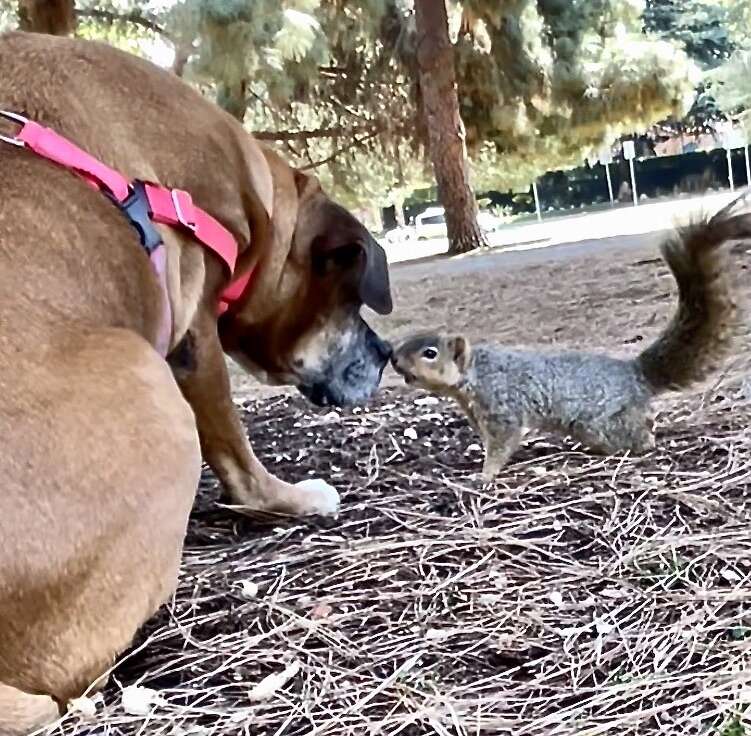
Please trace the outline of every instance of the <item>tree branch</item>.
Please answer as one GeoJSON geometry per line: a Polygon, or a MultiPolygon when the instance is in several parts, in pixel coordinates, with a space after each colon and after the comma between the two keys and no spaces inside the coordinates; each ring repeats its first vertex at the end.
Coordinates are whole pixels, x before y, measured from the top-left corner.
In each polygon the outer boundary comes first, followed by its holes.
{"type": "Polygon", "coordinates": [[[342,153],[356,146],[362,146],[367,141],[377,136],[381,132],[376,130],[367,135],[362,138],[358,139],[355,136],[350,143],[337,149],[329,156],[323,159],[300,167],[300,170],[304,171],[319,167],[333,160],[342,153]]]}
{"type": "Polygon", "coordinates": [[[87,18],[97,20],[108,25],[112,25],[122,23],[135,25],[160,35],[172,42],[170,35],[154,20],[143,15],[136,10],[123,13],[119,13],[102,9],[94,8],[90,9],[81,9],[76,11],[77,18],[87,18]]]}
{"type": "Polygon", "coordinates": [[[361,133],[376,135],[383,131],[381,126],[372,125],[370,126],[344,127],[339,126],[308,131],[258,131],[252,133],[255,138],[259,140],[287,141],[296,140],[306,140],[318,138],[331,138],[345,135],[354,136],[361,133]]]}

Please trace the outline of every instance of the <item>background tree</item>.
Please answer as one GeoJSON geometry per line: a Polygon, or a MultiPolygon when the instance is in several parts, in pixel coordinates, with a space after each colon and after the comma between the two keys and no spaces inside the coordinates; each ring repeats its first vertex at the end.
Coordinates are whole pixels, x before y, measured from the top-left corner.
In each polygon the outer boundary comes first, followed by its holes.
{"type": "Polygon", "coordinates": [[[457,42],[462,117],[466,126],[470,155],[479,148],[488,162],[497,156],[499,172],[498,188],[525,186],[545,171],[569,168],[582,163],[587,155],[627,133],[644,130],[660,119],[683,115],[691,104],[700,72],[678,45],[643,33],[642,4],[628,0],[603,0],[599,2],[560,2],[556,0],[515,0],[498,4],[489,0],[465,0],[457,42]]]}
{"type": "Polygon", "coordinates": [[[477,222],[477,207],[473,191],[470,187],[464,127],[459,111],[453,47],[449,37],[448,19],[444,0],[415,0],[416,29],[416,55],[422,104],[427,132],[428,146],[438,187],[439,198],[445,209],[448,236],[452,252],[465,252],[486,244],[477,222]]]}
{"type": "Polygon", "coordinates": [[[18,0],[18,12],[19,26],[22,30],[55,35],[67,35],[73,33],[76,23],[74,0],[48,0],[44,3],[37,0],[18,0]]]}
{"type": "Polygon", "coordinates": [[[718,0],[718,6],[725,14],[725,26],[733,48],[732,52],[723,64],[709,70],[705,77],[710,93],[717,103],[719,109],[728,117],[741,123],[745,129],[747,140],[751,138],[751,4],[747,0],[718,0]]]}
{"type": "MultiPolygon", "coordinates": [[[[734,24],[732,9],[726,4],[712,0],[696,0],[689,2],[674,0],[647,0],[644,16],[644,26],[646,31],[681,45],[689,56],[705,74],[727,62],[736,47],[732,30],[734,24]]],[[[690,110],[683,118],[667,123],[666,128],[673,128],[680,132],[695,132],[709,130],[722,116],[722,111],[708,87],[707,80],[703,78],[696,88],[696,98],[690,110]]]]}
{"type": "MultiPolygon", "coordinates": [[[[100,37],[153,57],[214,98],[264,141],[280,148],[291,163],[318,172],[337,197],[368,209],[387,204],[425,183],[430,137],[422,110],[426,82],[419,73],[419,38],[412,0],[179,0],[159,3],[140,0],[77,0],[77,35],[100,37]]],[[[668,117],[680,118],[691,105],[700,75],[679,41],[645,32],[642,0],[450,0],[447,19],[456,72],[459,115],[464,124],[470,173],[476,161],[483,188],[524,189],[543,172],[580,165],[593,150],[668,117]]],[[[452,248],[464,248],[459,235],[452,231],[452,248]]],[[[457,206],[467,208],[468,197],[459,198],[457,206]]],[[[0,0],[0,15],[9,2],[0,0]]],[[[684,0],[692,7],[703,0],[684,0]]]]}

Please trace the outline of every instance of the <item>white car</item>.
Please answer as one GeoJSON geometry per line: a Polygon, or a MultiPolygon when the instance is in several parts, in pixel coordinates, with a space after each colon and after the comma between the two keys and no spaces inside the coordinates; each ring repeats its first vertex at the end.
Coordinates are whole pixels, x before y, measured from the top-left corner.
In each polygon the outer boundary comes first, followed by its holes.
{"type": "Polygon", "coordinates": [[[430,207],[415,217],[414,226],[416,235],[418,239],[426,239],[431,238],[446,237],[447,233],[445,217],[445,212],[443,207],[430,207]]]}
{"type": "MultiPolygon", "coordinates": [[[[447,236],[447,231],[444,208],[440,207],[432,207],[427,209],[415,218],[414,226],[416,235],[418,239],[434,238],[447,236]]],[[[490,233],[502,226],[503,221],[488,211],[479,211],[477,217],[478,224],[483,233],[490,233]]]]}

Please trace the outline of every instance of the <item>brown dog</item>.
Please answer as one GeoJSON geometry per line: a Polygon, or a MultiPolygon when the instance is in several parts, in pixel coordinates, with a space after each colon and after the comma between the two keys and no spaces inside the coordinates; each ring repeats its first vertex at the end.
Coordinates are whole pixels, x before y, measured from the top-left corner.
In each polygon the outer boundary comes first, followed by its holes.
{"type": "MultiPolygon", "coordinates": [[[[365,400],[376,389],[390,352],[359,316],[363,303],[384,314],[392,309],[385,254],[362,225],[323,193],[315,179],[289,168],[277,155],[261,149],[239,124],[172,75],[140,59],[96,43],[15,33],[0,37],[0,109],[17,112],[55,130],[122,174],[188,190],[196,203],[227,227],[241,246],[236,274],[254,268],[253,282],[241,301],[217,321],[217,299],[228,278],[217,258],[188,235],[160,225],[167,252],[167,285],[172,312],[170,365],[153,349],[159,331],[163,292],[132,226],[110,201],[75,174],[26,150],[0,142],[0,427],[2,439],[0,525],[0,734],[25,732],[54,701],[60,708],[99,678],[174,589],[185,530],[204,458],[218,474],[232,502],[252,508],[294,514],[335,513],[338,498],[289,485],[269,474],[254,455],[232,403],[223,350],[266,381],[295,385],[314,403],[348,404],[365,400]]],[[[0,135],[14,136],[17,127],[2,119],[0,135]]]]}

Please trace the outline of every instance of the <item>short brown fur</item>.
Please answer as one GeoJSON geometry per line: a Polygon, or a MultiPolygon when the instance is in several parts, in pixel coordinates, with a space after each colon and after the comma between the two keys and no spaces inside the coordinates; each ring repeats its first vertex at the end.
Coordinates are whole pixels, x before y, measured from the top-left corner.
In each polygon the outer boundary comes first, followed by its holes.
{"type": "MultiPolygon", "coordinates": [[[[160,325],[161,289],[133,229],[106,197],[87,186],[79,177],[24,150],[0,142],[0,433],[3,438],[0,513],[0,736],[23,731],[49,711],[50,698],[62,708],[106,671],[137,630],[174,591],[186,526],[204,457],[219,475],[232,502],[251,508],[297,514],[336,512],[336,496],[302,490],[271,475],[255,457],[232,401],[222,345],[269,380],[302,386],[335,373],[331,356],[344,338],[361,351],[364,385],[337,389],[345,399],[372,391],[388,354],[358,316],[364,290],[384,309],[391,308],[385,261],[363,227],[345,211],[333,208],[315,179],[296,172],[270,151],[264,150],[231,118],[171,74],[103,44],[19,33],[0,36],[0,109],[16,111],[54,129],[123,174],[189,190],[195,202],[227,226],[240,245],[238,273],[253,267],[256,273],[250,295],[217,325],[216,302],[228,278],[220,262],[185,234],[161,227],[167,250],[169,298],[174,316],[171,347],[189,345],[191,355],[174,374],[153,348],[160,325]],[[313,266],[313,244],[329,241],[346,228],[361,253],[350,265],[319,276],[313,266]]],[[[11,136],[18,128],[0,119],[0,133],[11,136]]]]}

